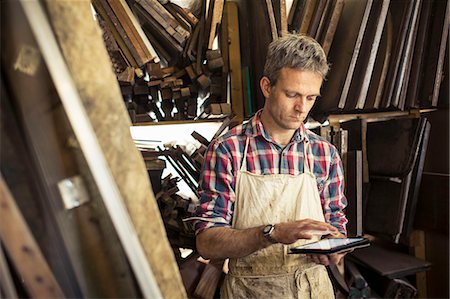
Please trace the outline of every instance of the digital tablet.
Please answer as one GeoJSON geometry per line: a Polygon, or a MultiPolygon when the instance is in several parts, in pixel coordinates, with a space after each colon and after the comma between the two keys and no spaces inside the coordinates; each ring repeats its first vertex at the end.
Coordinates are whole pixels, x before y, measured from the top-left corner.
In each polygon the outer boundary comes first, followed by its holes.
{"type": "Polygon", "coordinates": [[[368,239],[361,237],[352,237],[348,238],[337,238],[323,239],[319,241],[303,245],[296,247],[290,249],[290,253],[297,254],[328,254],[339,253],[347,251],[352,249],[365,247],[370,245],[370,241],[368,239]]]}

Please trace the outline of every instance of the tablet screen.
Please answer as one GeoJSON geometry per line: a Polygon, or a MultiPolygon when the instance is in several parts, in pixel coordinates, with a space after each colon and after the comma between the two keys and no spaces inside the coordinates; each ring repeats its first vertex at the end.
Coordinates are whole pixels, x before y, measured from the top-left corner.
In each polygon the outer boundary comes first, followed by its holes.
{"type": "Polygon", "coordinates": [[[356,248],[364,247],[369,245],[369,240],[365,238],[359,237],[355,237],[353,238],[337,238],[323,239],[319,241],[307,244],[297,247],[291,249],[291,253],[319,253],[327,254],[340,252],[356,248]]]}

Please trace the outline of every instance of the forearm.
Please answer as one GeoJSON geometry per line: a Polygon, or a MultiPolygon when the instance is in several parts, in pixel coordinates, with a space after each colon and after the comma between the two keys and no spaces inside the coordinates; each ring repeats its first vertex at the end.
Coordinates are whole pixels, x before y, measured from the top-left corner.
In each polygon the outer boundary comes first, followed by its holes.
{"type": "Polygon", "coordinates": [[[243,257],[272,244],[266,240],[262,233],[263,226],[251,228],[239,230],[227,227],[217,227],[208,229],[197,235],[196,239],[197,245],[197,249],[202,257],[209,259],[219,259],[243,257]]]}

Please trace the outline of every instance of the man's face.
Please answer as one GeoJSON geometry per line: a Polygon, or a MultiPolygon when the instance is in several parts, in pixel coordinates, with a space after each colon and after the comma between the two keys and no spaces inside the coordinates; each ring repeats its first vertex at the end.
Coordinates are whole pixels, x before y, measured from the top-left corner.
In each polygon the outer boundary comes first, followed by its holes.
{"type": "Polygon", "coordinates": [[[273,128],[277,130],[296,130],[306,118],[309,112],[314,104],[317,97],[320,96],[320,90],[323,80],[321,75],[315,72],[305,71],[289,68],[283,68],[280,73],[280,76],[275,85],[271,85],[269,80],[266,76],[261,79],[261,88],[266,100],[264,108],[267,112],[268,120],[273,128]]]}

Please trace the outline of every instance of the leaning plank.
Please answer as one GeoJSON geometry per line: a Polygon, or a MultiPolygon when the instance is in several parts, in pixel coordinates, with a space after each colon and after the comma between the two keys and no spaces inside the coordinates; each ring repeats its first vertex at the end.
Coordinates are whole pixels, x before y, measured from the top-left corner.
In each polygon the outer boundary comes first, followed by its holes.
{"type": "Polygon", "coordinates": [[[212,49],[213,47],[213,42],[216,35],[216,32],[221,22],[224,4],[224,0],[216,0],[214,4],[213,13],[212,17],[210,30],[209,34],[208,45],[207,49],[212,49]]]}
{"type": "Polygon", "coordinates": [[[338,24],[339,21],[343,10],[344,4],[344,0],[332,0],[335,1],[333,5],[331,15],[329,19],[328,26],[324,29],[323,34],[323,38],[321,38],[321,43],[325,53],[328,54],[331,47],[338,24]]]}
{"type": "Polygon", "coordinates": [[[126,32],[132,43],[135,47],[139,55],[140,60],[138,62],[140,66],[152,60],[156,57],[154,55],[155,53],[153,49],[148,40],[143,32],[141,27],[137,21],[133,14],[124,0],[108,1],[108,3],[126,32]],[[150,49],[154,52],[152,54],[150,49]]]}
{"type": "Polygon", "coordinates": [[[318,0],[305,0],[306,2],[302,12],[301,22],[299,30],[299,33],[306,34],[308,33],[308,29],[310,25],[313,15],[316,5],[318,0]]]}
{"type": "Polygon", "coordinates": [[[385,25],[390,0],[382,0],[384,1],[374,3],[369,19],[367,31],[364,37],[362,47],[363,51],[361,56],[358,60],[358,63],[356,71],[358,75],[354,79],[352,85],[354,84],[353,88],[356,88],[354,96],[355,101],[353,106],[350,108],[363,109],[367,96],[369,85],[372,78],[375,62],[381,39],[382,32],[385,25]]]}
{"type": "MultiPolygon", "coordinates": [[[[351,84],[356,66],[357,60],[359,56],[360,50],[366,29],[368,22],[373,2],[373,0],[368,0],[366,4],[360,12],[363,12],[363,14],[355,44],[353,48],[351,61],[347,72],[346,77],[338,105],[338,108],[342,109],[345,105],[348,96],[350,85],[351,84]]],[[[350,5],[347,2],[346,5],[350,5]]]]}
{"type": "MultiPolygon", "coordinates": [[[[130,123],[117,81],[111,70],[109,59],[105,50],[99,29],[90,16],[90,4],[88,0],[82,1],[48,0],[47,6],[59,44],[70,72],[68,76],[72,78],[76,89],[75,93],[81,98],[80,116],[86,115],[95,134],[95,139],[99,146],[114,182],[110,187],[117,188],[126,208],[125,214],[120,214],[124,225],[134,227],[135,233],[129,234],[131,244],[122,241],[134,270],[152,271],[163,298],[185,298],[186,295],[170,244],[169,244],[157,204],[153,195],[143,159],[133,143],[129,129],[130,123]],[[129,246],[134,245],[136,241],[142,246],[135,246],[136,251],[131,255],[129,246]],[[139,266],[141,249],[147,261],[139,266]],[[84,51],[86,44],[90,45],[91,51],[84,51]],[[127,221],[127,214],[131,223],[127,221]]],[[[142,280],[150,275],[140,276],[140,271],[134,272],[146,297],[153,292],[157,292],[151,282],[142,280]]],[[[118,204],[118,210],[108,209],[112,213],[122,213],[120,201],[108,202],[109,198],[104,197],[105,204],[118,204]]],[[[78,131],[77,135],[80,143],[85,137],[78,131]]],[[[123,238],[123,231],[120,226],[114,225],[123,238]]],[[[72,126],[77,126],[75,120],[71,119],[72,126]]],[[[67,117],[74,117],[72,110],[67,117]]],[[[89,151],[88,147],[83,147],[83,151],[89,151]]],[[[68,109],[66,101],[64,109],[68,109]]],[[[90,168],[94,172],[99,170],[90,168]]],[[[105,193],[110,191],[103,189],[105,193]]]]}
{"type": "Polygon", "coordinates": [[[266,0],[266,6],[268,14],[270,27],[271,29],[272,40],[277,40],[278,38],[278,32],[276,23],[275,19],[274,10],[272,3],[272,0],[266,0]]]}
{"type": "Polygon", "coordinates": [[[0,173],[0,217],[2,220],[2,225],[0,225],[0,237],[16,269],[20,275],[31,298],[65,298],[39,247],[30,231],[7,186],[3,179],[3,177],[0,173]]]}
{"type": "MultiPolygon", "coordinates": [[[[314,111],[319,114],[338,111],[339,109],[344,107],[350,83],[353,76],[353,72],[367,22],[373,0],[368,1],[350,0],[345,2],[342,10],[342,14],[337,25],[336,32],[330,53],[329,60],[332,65],[328,80],[324,85],[323,95],[324,101],[318,101],[314,111]]],[[[338,5],[342,5],[342,2],[337,1],[334,10],[338,10],[338,5]]],[[[326,41],[327,49],[329,46],[328,40],[326,41]]]]}

